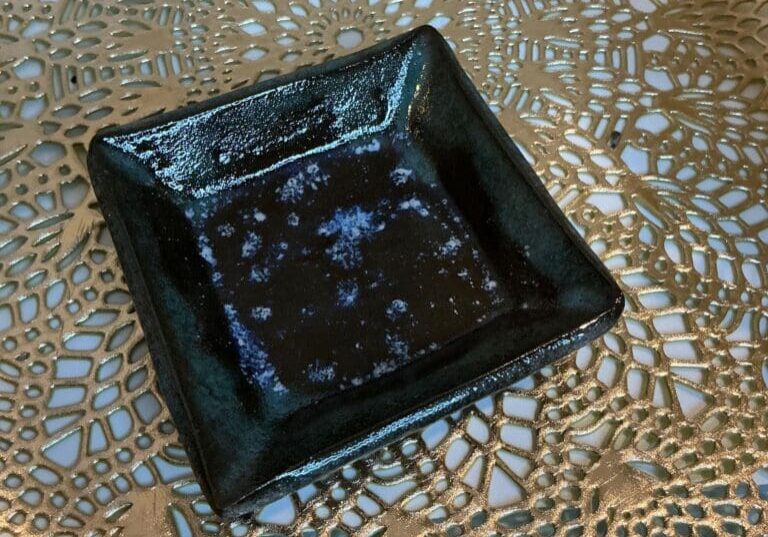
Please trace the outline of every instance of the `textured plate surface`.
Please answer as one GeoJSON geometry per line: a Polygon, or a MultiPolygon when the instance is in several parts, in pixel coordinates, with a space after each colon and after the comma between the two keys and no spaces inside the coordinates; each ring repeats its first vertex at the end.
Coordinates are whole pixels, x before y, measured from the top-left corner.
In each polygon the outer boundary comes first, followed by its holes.
{"type": "Polygon", "coordinates": [[[467,79],[441,35],[427,26],[362,52],[165,115],[100,133],[91,144],[88,160],[91,178],[125,269],[166,396],[213,508],[226,514],[246,514],[404,434],[527,375],[609,329],[623,309],[623,296],[602,266],[570,226],[467,79]]]}
{"type": "Polygon", "coordinates": [[[2,530],[17,535],[231,536],[280,535],[368,535],[386,527],[387,536],[528,534],[693,532],[701,535],[768,532],[760,489],[768,484],[768,455],[764,430],[766,411],[766,217],[767,1],[617,0],[611,2],[435,0],[271,0],[219,2],[190,0],[143,4],[115,0],[3,1],[0,5],[0,343],[2,347],[2,530]],[[372,44],[424,23],[434,24],[455,45],[458,58],[568,217],[617,278],[629,302],[621,321],[606,335],[568,359],[471,406],[282,501],[260,515],[260,524],[224,523],[209,511],[154,384],[156,377],[121,270],[87,179],[83,151],[98,128],[180,106],[372,44]],[[495,494],[501,485],[520,494],[495,494]]]}

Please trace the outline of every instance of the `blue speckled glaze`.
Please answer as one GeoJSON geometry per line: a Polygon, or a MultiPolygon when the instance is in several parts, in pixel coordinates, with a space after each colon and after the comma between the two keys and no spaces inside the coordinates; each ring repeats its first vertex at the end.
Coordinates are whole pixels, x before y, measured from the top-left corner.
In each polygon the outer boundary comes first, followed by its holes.
{"type": "Polygon", "coordinates": [[[448,193],[410,140],[385,133],[359,138],[325,152],[292,162],[258,178],[258,182],[231,188],[225,196],[194,198],[183,212],[196,232],[200,256],[208,262],[211,281],[230,321],[229,326],[238,349],[240,368],[250,383],[266,390],[312,392],[318,398],[377,379],[497,317],[512,306],[495,270],[448,193]],[[308,292],[296,292],[303,285],[308,292]],[[260,342],[256,353],[253,341],[260,342]]]}
{"type": "Polygon", "coordinates": [[[339,283],[337,287],[338,294],[337,295],[337,306],[344,308],[348,308],[356,306],[360,290],[359,291],[359,286],[354,280],[347,280],[339,283]]]}
{"type": "Polygon", "coordinates": [[[317,230],[317,234],[322,237],[333,237],[335,242],[324,250],[331,262],[346,269],[352,269],[362,264],[362,247],[367,242],[371,242],[376,234],[386,229],[386,223],[375,211],[366,211],[357,205],[347,208],[338,208],[330,219],[321,223],[317,230]]]}
{"type": "Polygon", "coordinates": [[[102,130],[91,144],[88,160],[93,186],[116,246],[157,371],[157,377],[199,482],[213,510],[228,517],[246,514],[431,421],[506,386],[603,333],[617,319],[624,302],[616,284],[571,227],[460,68],[448,45],[433,28],[423,27],[364,51],[127,126],[102,130]]]}

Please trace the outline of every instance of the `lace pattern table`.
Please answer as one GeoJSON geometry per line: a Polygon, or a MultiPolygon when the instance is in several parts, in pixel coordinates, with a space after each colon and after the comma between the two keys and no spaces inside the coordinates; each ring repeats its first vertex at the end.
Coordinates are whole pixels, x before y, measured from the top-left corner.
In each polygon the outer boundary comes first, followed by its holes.
{"type": "Polygon", "coordinates": [[[768,195],[768,3],[763,0],[460,1],[456,0],[181,0],[174,2],[73,0],[0,2],[0,535],[168,536],[323,535],[674,535],[766,534],[768,487],[768,195]],[[421,24],[433,24],[450,40],[464,66],[572,222],[621,283],[629,303],[616,329],[574,356],[421,431],[265,509],[254,523],[223,523],[211,513],[194,480],[156,385],[153,368],[110,240],[89,185],[83,157],[97,128],[173,108],[363,47],[421,24]]]}

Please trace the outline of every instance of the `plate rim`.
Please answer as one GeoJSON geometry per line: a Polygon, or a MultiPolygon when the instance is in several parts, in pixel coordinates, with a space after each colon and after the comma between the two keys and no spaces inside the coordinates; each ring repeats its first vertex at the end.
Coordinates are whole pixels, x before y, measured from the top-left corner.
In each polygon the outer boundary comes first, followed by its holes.
{"type": "Polygon", "coordinates": [[[91,141],[88,154],[88,172],[109,229],[123,248],[118,254],[126,279],[135,291],[131,293],[142,326],[152,357],[161,391],[184,443],[188,445],[191,464],[213,510],[227,518],[246,514],[284,495],[286,486],[292,491],[297,480],[306,483],[312,482],[335,469],[426,425],[444,415],[464,407],[473,400],[502,389],[519,376],[511,372],[524,362],[529,373],[585,343],[602,335],[615,323],[624,307],[624,296],[606,268],[570,224],[515,144],[482,99],[442,36],[430,26],[422,26],[358,52],[204,100],[183,108],[150,116],[123,126],[113,126],[100,130],[91,141]],[[435,393],[432,399],[387,421],[374,438],[369,430],[362,428],[322,451],[316,452],[305,461],[271,478],[234,500],[212,485],[217,481],[210,473],[200,441],[194,433],[195,428],[171,354],[175,354],[150,298],[150,292],[132,240],[120,215],[119,205],[98,170],[105,151],[120,153],[107,145],[105,138],[138,132],[183,119],[306,78],[322,76],[337,69],[357,63],[421,36],[432,46],[439,47],[459,85],[477,115],[545,207],[549,216],[565,233],[570,242],[575,244],[580,255],[585,256],[591,268],[601,275],[613,299],[608,307],[588,321],[536,346],[525,353],[510,354],[504,364],[445,392],[435,393]],[[314,459],[319,467],[296,478],[297,470],[305,469],[314,459]],[[334,462],[328,455],[339,454],[339,444],[348,448],[334,462]],[[458,400],[446,406],[444,401],[459,393],[458,400]],[[276,493],[264,495],[268,488],[278,489],[276,493]],[[416,413],[423,416],[414,420],[416,413]]]}

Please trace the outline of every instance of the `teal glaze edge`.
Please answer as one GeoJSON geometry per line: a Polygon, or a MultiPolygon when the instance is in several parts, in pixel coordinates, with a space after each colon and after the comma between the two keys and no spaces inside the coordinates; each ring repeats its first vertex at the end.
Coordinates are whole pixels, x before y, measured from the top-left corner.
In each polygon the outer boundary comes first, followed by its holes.
{"type": "MultiPolygon", "coordinates": [[[[129,288],[141,290],[135,293],[131,292],[131,299],[137,306],[135,310],[143,327],[148,326],[151,330],[143,330],[156,372],[156,377],[163,397],[170,402],[167,406],[182,409],[186,420],[173,420],[182,440],[188,441],[193,449],[188,450],[191,466],[203,478],[198,480],[205,495],[214,510],[223,513],[223,508],[215,502],[219,498],[210,487],[210,473],[201,454],[200,444],[193,427],[186,427],[186,422],[191,423],[190,414],[177,377],[168,357],[168,346],[149,292],[131,240],[121,217],[105,218],[110,232],[118,242],[126,245],[123,255],[118,256],[129,288]]],[[[98,198],[108,200],[101,209],[106,216],[120,213],[119,205],[115,200],[113,190],[99,180],[90,181],[98,198]]],[[[98,162],[100,155],[89,148],[87,163],[89,169],[98,162]]]]}

